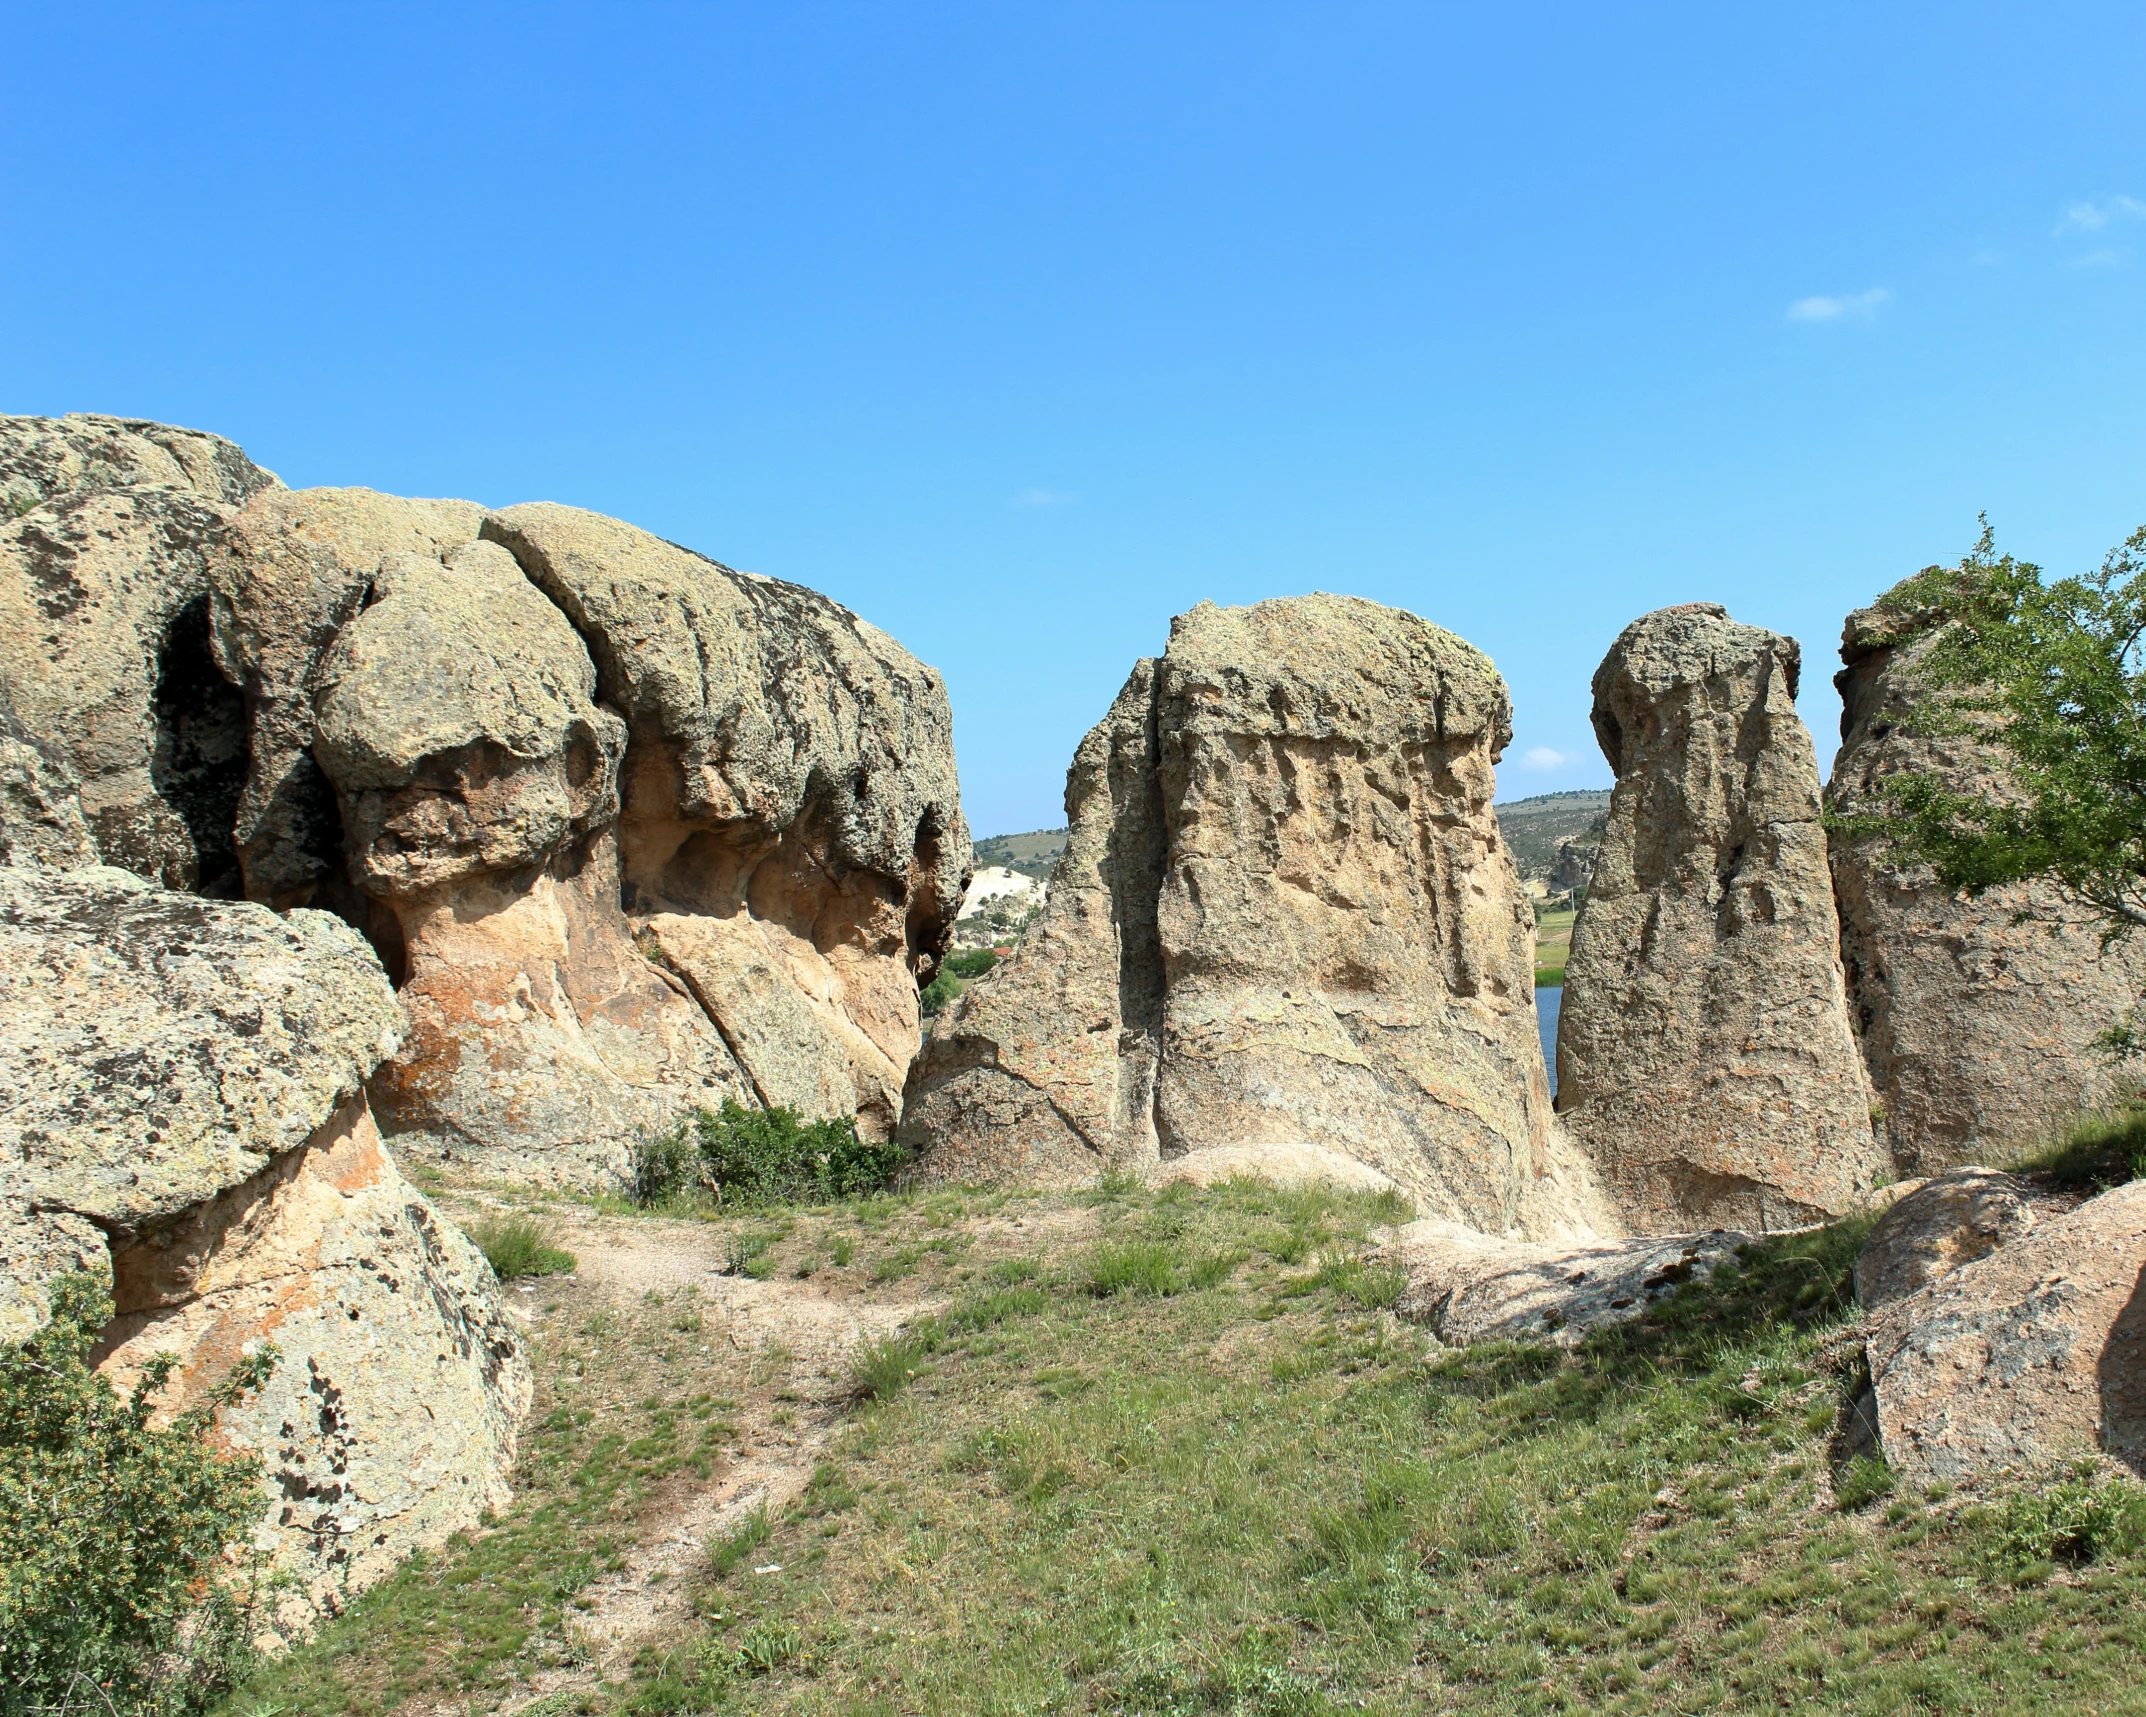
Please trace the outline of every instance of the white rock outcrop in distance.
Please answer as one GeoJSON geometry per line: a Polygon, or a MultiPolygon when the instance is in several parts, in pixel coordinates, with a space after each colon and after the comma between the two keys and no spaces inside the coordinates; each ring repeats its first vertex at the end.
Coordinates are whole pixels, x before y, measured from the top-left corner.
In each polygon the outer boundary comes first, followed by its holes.
{"type": "Polygon", "coordinates": [[[1847,1012],[1813,745],[1794,707],[1800,653],[1794,640],[1732,621],[1721,606],[1698,602],[1646,615],[1623,631],[1594,677],[1594,727],[1617,779],[1585,906],[1575,926],[1561,1004],[1556,1052],[1559,1117],[1596,1165],[1633,1229],[1652,1234],[1718,1226],[1766,1232],[1846,1212],[1868,1196],[1886,1160],[1872,1133],[1868,1093],[1847,1012]]]}

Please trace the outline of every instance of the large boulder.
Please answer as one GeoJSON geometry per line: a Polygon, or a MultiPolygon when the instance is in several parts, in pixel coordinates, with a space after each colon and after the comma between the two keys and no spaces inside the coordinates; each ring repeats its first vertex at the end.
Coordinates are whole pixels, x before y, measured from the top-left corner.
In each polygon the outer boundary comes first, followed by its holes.
{"type": "Polygon", "coordinates": [[[1887,1461],[1910,1482],[1947,1481],[2007,1469],[2032,1470],[2099,1455],[2146,1477],[2146,1180],[2114,1189],[2063,1215],[2039,1223],[1988,1254],[1947,1272],[1875,1313],[1867,1345],[1880,1435],[1887,1461]]]}
{"type": "Polygon", "coordinates": [[[287,490],[216,437],[115,420],[0,419],[0,478],[15,516],[0,532],[0,858],[63,867],[104,861],[200,894],[336,912],[370,939],[408,1003],[413,1029],[372,1083],[378,1122],[408,1149],[536,1179],[593,1185],[616,1175],[634,1140],[727,1096],[892,1131],[918,1036],[918,991],[943,954],[969,865],[943,683],[890,639],[816,593],[732,570],[600,515],[540,504],[492,514],[471,501],[402,499],[361,489],[287,490]]]}
{"type": "Polygon", "coordinates": [[[88,1268],[111,1281],[117,1313],[100,1346],[100,1367],[123,1388],[159,1352],[178,1357],[167,1409],[203,1401],[243,1356],[271,1342],[278,1354],[263,1390],[215,1413],[222,1441],[265,1462],[258,1544],[323,1609],[502,1502],[530,1373],[486,1262],[394,1169],[370,1117],[363,1080],[400,1040],[403,1014],[371,950],[338,918],[162,891],[119,869],[0,868],[0,1337],[19,1340],[46,1321],[55,1277],[88,1268]]]}
{"type": "Polygon", "coordinates": [[[1312,1144],[1373,1166],[1438,1215],[1499,1231],[1538,1222],[1557,1165],[1534,1005],[1531,916],[1492,813],[1493,765],[1510,733],[1506,686],[1483,653],[1418,617],[1354,598],[1317,595],[1229,609],[1205,603],[1174,621],[1166,654],[1138,665],[1106,717],[1081,744],[1067,778],[1068,841],[1043,912],[1007,961],[939,1018],[911,1078],[902,1131],[925,1178],[1078,1182],[1109,1168],[1155,1173],[1163,1160],[1214,1147],[1312,1144]]]}
{"type": "Polygon", "coordinates": [[[1926,1174],[1963,1161],[1996,1158],[2048,1136],[2121,1095],[2122,1070],[2094,1041],[2136,1006],[2146,985],[2146,939],[2133,937],[2104,949],[2100,920],[2049,883],[2011,884],[1972,897],[1943,889],[1927,864],[1899,864],[1879,831],[1890,809],[1883,788],[1903,775],[1934,777],[1952,791],[1989,799],[2012,791],[2006,755],[1954,722],[1920,670],[1944,621],[1938,614],[1901,611],[1883,602],[1848,616],[1841,649],[1842,737],[1826,799],[1846,827],[1832,836],[1831,857],[1848,991],[1885,1137],[1901,1174],[1926,1174]]]}
{"type": "Polygon", "coordinates": [[[1650,613],[1623,631],[1594,677],[1594,728],[1617,779],[1587,899],[1574,931],[1559,1019],[1558,1114],[1595,1162],[1633,1227],[1648,1233],[1717,1226],[1767,1231],[1844,1213],[1868,1196],[1886,1159],[1873,1133],[1861,1062],[1849,1025],[1812,742],[1794,707],[1800,653],[1794,640],[1732,621],[1719,605],[1700,603],[1650,613]]]}
{"type": "Polygon", "coordinates": [[[720,1031],[752,1100],[816,1115],[851,1115],[869,1137],[892,1134],[919,1034],[918,989],[945,952],[971,865],[953,758],[950,708],[941,678],[885,634],[814,591],[726,567],[614,519],[553,504],[524,504],[490,515],[483,528],[572,622],[594,658],[597,697],[622,716],[627,733],[617,830],[619,880],[628,915],[645,945],[688,989],[720,1031]]]}
{"type": "Polygon", "coordinates": [[[1876,1310],[1985,1255],[2030,1229],[2035,1217],[2026,1186],[2011,1175],[1979,1166],[1959,1168],[1910,1186],[1886,1210],[1869,1235],[1855,1264],[1857,1301],[1867,1310],[1876,1310]]]}
{"type": "Polygon", "coordinates": [[[0,418],[0,641],[0,843],[19,858],[72,860],[71,833],[52,838],[53,823],[81,821],[101,859],[173,886],[229,897],[241,889],[231,825],[246,770],[246,719],[242,698],[216,670],[210,642],[208,593],[227,555],[223,528],[250,496],[278,488],[277,480],[220,438],[113,418],[0,418]]]}

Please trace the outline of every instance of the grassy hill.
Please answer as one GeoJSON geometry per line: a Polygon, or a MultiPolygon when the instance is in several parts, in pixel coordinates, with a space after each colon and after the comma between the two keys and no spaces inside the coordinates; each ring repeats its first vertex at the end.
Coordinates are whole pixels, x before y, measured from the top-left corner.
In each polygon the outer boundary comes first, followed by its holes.
{"type": "Polygon", "coordinates": [[[1507,802],[1494,807],[1500,827],[1523,878],[1547,877],[1556,862],[1560,845],[1569,838],[1586,837],[1584,844],[1593,843],[1593,825],[1606,813],[1611,795],[1607,789],[1558,792],[1507,802]]]}
{"type": "Polygon", "coordinates": [[[987,837],[973,842],[974,862],[978,869],[994,866],[1007,868],[1042,881],[1047,881],[1066,845],[1067,829],[1057,829],[987,837]]]}
{"type": "Polygon", "coordinates": [[[1377,1230],[1409,1214],[1397,1198],[1233,1182],[1207,1190],[1110,1183],[1087,1193],[936,1192],[815,1207],[654,1215],[472,1190],[443,1195],[464,1220],[504,1198],[526,1205],[580,1256],[578,1273],[523,1285],[539,1389],[509,1507],[384,1583],[239,1693],[235,1717],[459,1713],[1099,1714],[1338,1717],[1343,1713],[2137,1712],[2146,1629],[2146,1558],[2136,1520],[2078,1528],[2079,1485],[1900,1488],[1873,1462],[1835,1466],[1840,1405],[1855,1388],[1851,1266],[1869,1219],[1771,1240],[1627,1326],[1565,1349],[1499,1344],[1449,1352],[1389,1312],[1401,1278],[1364,1255],[1377,1230]]]}

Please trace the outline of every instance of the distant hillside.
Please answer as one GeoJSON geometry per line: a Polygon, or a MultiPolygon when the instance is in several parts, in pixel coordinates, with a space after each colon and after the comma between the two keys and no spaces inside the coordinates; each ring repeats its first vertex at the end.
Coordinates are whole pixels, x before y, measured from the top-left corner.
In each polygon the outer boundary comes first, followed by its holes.
{"type": "Polygon", "coordinates": [[[1048,881],[1066,844],[1067,829],[1056,829],[987,837],[973,842],[974,864],[979,870],[988,866],[1002,866],[1041,881],[1048,881]]]}
{"type": "Polygon", "coordinates": [[[1569,840],[1590,853],[1599,843],[1601,822],[1612,796],[1607,789],[1565,791],[1512,801],[1494,807],[1499,825],[1523,878],[1548,878],[1556,866],[1562,844],[1569,840]]]}

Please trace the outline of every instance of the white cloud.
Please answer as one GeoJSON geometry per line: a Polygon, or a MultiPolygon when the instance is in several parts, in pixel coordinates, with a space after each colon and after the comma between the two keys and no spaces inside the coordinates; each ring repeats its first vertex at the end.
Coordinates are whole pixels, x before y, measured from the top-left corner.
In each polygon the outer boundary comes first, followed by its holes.
{"type": "Polygon", "coordinates": [[[2079,200],[2068,204],[2054,231],[2060,235],[2069,232],[2100,232],[2106,230],[2114,221],[2146,218],[2146,203],[2128,196],[2115,196],[2098,203],[2090,200],[2079,200]]]}
{"type": "Polygon", "coordinates": [[[1563,768],[1574,760],[1569,755],[1545,746],[1534,746],[1525,751],[1519,760],[1520,768],[1532,772],[1545,772],[1563,768]]]}
{"type": "Polygon", "coordinates": [[[1024,507],[1053,507],[1071,504],[1078,498],[1075,494],[1041,488],[1030,488],[1015,497],[1013,504],[1024,507]]]}
{"type": "Polygon", "coordinates": [[[2064,266],[2075,268],[2095,268],[2117,266],[2127,259],[2123,250],[2111,247],[2101,247],[2066,260],[2064,266]]]}
{"type": "Polygon", "coordinates": [[[1787,319],[1802,322],[1832,322],[1846,320],[1868,320],[1893,297],[1889,290],[1879,287],[1857,293],[1837,296],[1819,295],[1798,299],[1787,308],[1787,319]]]}

